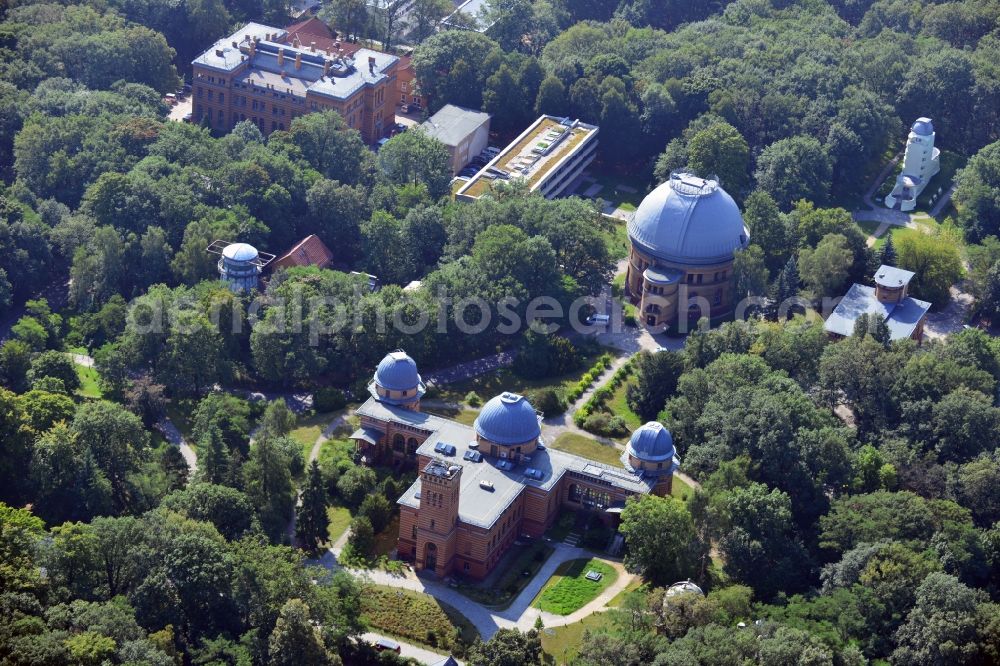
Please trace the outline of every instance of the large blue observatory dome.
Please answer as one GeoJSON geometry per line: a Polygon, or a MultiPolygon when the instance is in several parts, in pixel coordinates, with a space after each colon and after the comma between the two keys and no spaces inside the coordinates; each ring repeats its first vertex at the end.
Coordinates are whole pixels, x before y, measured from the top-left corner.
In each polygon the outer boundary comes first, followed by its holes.
{"type": "Polygon", "coordinates": [[[483,407],[474,424],[476,432],[484,439],[500,445],[509,445],[522,444],[537,439],[541,433],[538,416],[534,408],[523,396],[509,392],[505,392],[488,401],[483,407]]]}

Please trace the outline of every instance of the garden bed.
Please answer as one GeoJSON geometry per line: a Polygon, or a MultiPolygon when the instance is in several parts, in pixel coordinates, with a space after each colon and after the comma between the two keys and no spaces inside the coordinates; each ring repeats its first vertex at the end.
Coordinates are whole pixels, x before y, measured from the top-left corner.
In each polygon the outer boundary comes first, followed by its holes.
{"type": "Polygon", "coordinates": [[[398,588],[371,584],[365,586],[362,601],[362,619],[372,628],[400,639],[458,655],[463,655],[467,649],[479,636],[478,631],[460,612],[426,594],[398,588]]]}
{"type": "Polygon", "coordinates": [[[459,585],[458,589],[463,594],[478,603],[500,610],[507,608],[533,577],[552,553],[554,549],[542,540],[537,540],[528,545],[513,547],[501,560],[499,566],[503,570],[491,574],[492,584],[487,586],[482,583],[475,584],[459,585]],[[515,551],[519,548],[520,552],[515,551]]]}
{"type": "Polygon", "coordinates": [[[617,580],[618,572],[613,566],[597,559],[576,559],[561,564],[539,592],[532,604],[543,611],[561,615],[570,615],[598,597],[606,589],[617,580]],[[587,578],[591,571],[595,574],[592,578],[587,578]]]}

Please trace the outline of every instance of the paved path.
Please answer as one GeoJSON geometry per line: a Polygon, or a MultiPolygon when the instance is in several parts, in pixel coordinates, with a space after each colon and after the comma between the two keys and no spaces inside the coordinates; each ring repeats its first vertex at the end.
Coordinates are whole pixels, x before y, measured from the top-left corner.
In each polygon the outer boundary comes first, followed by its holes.
{"type": "Polygon", "coordinates": [[[939,198],[930,212],[930,216],[934,218],[938,218],[947,204],[949,203],[956,187],[953,182],[946,191],[939,198]]]}
{"type": "MultiPolygon", "coordinates": [[[[404,642],[399,639],[372,632],[363,633],[360,638],[370,643],[375,643],[378,639],[386,638],[399,644],[401,648],[400,656],[414,659],[422,664],[431,665],[438,663],[446,658],[446,654],[434,652],[428,649],[404,642]]],[[[464,662],[456,659],[458,664],[464,664],[464,662]]]]}
{"type": "Polygon", "coordinates": [[[446,384],[461,381],[490,372],[499,368],[511,365],[515,353],[507,351],[445,368],[432,372],[425,376],[425,380],[429,383],[440,384],[446,384]]]}
{"type": "Polygon", "coordinates": [[[197,455],[193,448],[184,440],[183,436],[179,430],[168,417],[164,416],[155,425],[156,429],[160,431],[171,445],[177,446],[180,450],[189,469],[189,480],[193,478],[197,470],[197,455]]]}
{"type": "Polygon", "coordinates": [[[91,356],[83,354],[71,353],[70,355],[72,359],[75,364],[87,367],[94,367],[95,360],[91,356]]]}
{"type": "Polygon", "coordinates": [[[874,246],[877,241],[889,228],[890,224],[886,222],[882,222],[866,240],[866,246],[870,248],[874,246]]]}
{"type": "MultiPolygon", "coordinates": [[[[517,628],[523,631],[531,629],[540,615],[546,627],[562,626],[573,623],[605,607],[608,602],[628,586],[634,577],[626,572],[619,561],[601,558],[619,571],[619,578],[593,601],[571,615],[561,616],[543,612],[529,605],[560,564],[575,559],[595,557],[592,551],[559,543],[539,571],[506,610],[493,610],[471,600],[443,583],[416,576],[411,570],[399,575],[379,570],[348,570],[355,576],[372,583],[422,592],[452,606],[460,612],[475,626],[484,640],[488,640],[499,628],[517,628]]],[[[340,568],[333,548],[321,558],[310,563],[330,569],[340,568]]]]}

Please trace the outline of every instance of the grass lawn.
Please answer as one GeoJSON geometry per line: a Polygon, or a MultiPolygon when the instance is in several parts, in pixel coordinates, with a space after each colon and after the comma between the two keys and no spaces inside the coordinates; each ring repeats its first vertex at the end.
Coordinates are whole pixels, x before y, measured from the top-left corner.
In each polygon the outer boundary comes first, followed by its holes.
{"type": "MultiPolygon", "coordinates": [[[[628,256],[629,248],[629,242],[625,222],[619,220],[613,222],[610,230],[603,233],[609,252],[614,260],[623,259],[628,256]]],[[[632,206],[631,204],[621,205],[622,209],[626,209],[626,205],[632,206]]],[[[633,205],[630,210],[635,210],[633,205]]]]}
{"type": "Polygon", "coordinates": [[[620,592],[607,603],[608,607],[620,607],[623,603],[625,598],[629,595],[638,591],[644,593],[648,592],[649,586],[642,581],[640,577],[633,577],[632,581],[620,592]]]}
{"type": "Polygon", "coordinates": [[[685,481],[674,474],[672,481],[671,492],[672,497],[685,501],[693,495],[693,490],[685,481]]]}
{"type": "Polygon", "coordinates": [[[334,543],[349,527],[352,517],[349,510],[345,507],[340,505],[334,505],[327,508],[329,543],[334,543]]]}
{"type": "Polygon", "coordinates": [[[538,379],[526,379],[517,375],[509,368],[502,368],[470,379],[441,386],[436,391],[435,399],[458,403],[463,403],[466,395],[471,391],[476,392],[484,402],[505,391],[521,393],[534,389],[551,388],[563,395],[580,380],[605,350],[601,349],[594,353],[584,356],[580,367],[576,370],[561,376],[538,379]]]}
{"type": "Polygon", "coordinates": [[[611,565],[596,559],[576,559],[561,564],[540,591],[532,605],[544,611],[560,615],[568,615],[578,610],[597,597],[600,593],[617,580],[618,572],[611,565]],[[590,570],[603,574],[599,582],[590,580],[585,577],[590,570]]]}
{"type": "Polygon", "coordinates": [[[336,460],[341,459],[351,460],[353,455],[355,446],[353,441],[345,439],[327,439],[321,446],[317,459],[322,467],[327,464],[336,460]]]}
{"type": "Polygon", "coordinates": [[[77,364],[76,369],[81,385],[77,391],[78,395],[88,398],[99,399],[103,397],[103,393],[100,388],[99,383],[99,374],[94,368],[77,364]]]}
{"type": "Polygon", "coordinates": [[[583,641],[583,634],[588,631],[592,633],[607,630],[614,631],[613,614],[608,612],[599,612],[591,615],[578,622],[558,627],[544,629],[541,633],[542,649],[553,658],[555,664],[569,664],[576,658],[583,641]]]}
{"type": "Polygon", "coordinates": [[[620,416],[625,422],[630,431],[636,429],[642,425],[642,419],[630,409],[626,400],[626,393],[628,382],[623,382],[613,394],[606,405],[611,414],[616,416],[620,416]]]}
{"type": "Polygon", "coordinates": [[[338,412],[328,412],[330,413],[311,414],[298,417],[296,426],[288,435],[302,444],[302,450],[303,460],[307,461],[312,448],[314,444],[328,424],[338,416],[338,412]]]}
{"type": "Polygon", "coordinates": [[[621,452],[611,446],[602,444],[594,439],[575,433],[563,433],[550,444],[551,447],[557,449],[611,465],[621,466],[620,460],[621,452]]]}
{"type": "Polygon", "coordinates": [[[461,655],[479,635],[474,626],[455,609],[426,594],[403,589],[371,584],[365,586],[362,601],[362,617],[373,629],[410,642],[461,655]]]}
{"type": "Polygon", "coordinates": [[[500,610],[507,608],[537,572],[552,553],[554,549],[542,540],[536,540],[529,545],[515,546],[502,558],[498,566],[503,568],[502,572],[496,576],[491,587],[485,587],[481,584],[460,585],[458,589],[461,593],[478,603],[500,610]]]}

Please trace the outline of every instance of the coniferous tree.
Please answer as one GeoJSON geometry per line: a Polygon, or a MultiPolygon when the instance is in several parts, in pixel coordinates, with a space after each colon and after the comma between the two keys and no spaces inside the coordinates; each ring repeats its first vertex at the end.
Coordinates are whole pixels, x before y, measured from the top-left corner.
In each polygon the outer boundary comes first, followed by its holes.
{"type": "Polygon", "coordinates": [[[230,467],[230,456],[221,434],[217,428],[205,434],[199,443],[199,448],[204,452],[199,461],[199,469],[201,480],[209,483],[224,484],[230,467]]]}
{"type": "Polygon", "coordinates": [[[327,519],[327,494],[322,474],[317,461],[313,460],[309,470],[309,478],[301,498],[301,505],[297,508],[296,525],[296,535],[301,545],[308,550],[313,550],[326,535],[327,519]]]}
{"type": "Polygon", "coordinates": [[[883,265],[895,266],[898,259],[896,249],[893,242],[893,236],[890,230],[885,242],[882,247],[880,253],[880,260],[883,265]]]}

